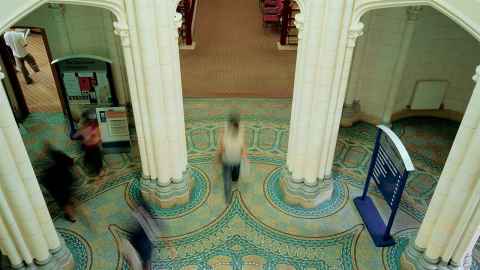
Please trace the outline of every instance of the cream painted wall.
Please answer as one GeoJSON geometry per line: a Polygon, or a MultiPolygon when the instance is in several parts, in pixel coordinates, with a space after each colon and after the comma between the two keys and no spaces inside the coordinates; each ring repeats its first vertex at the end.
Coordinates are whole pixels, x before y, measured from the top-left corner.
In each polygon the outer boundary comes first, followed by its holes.
{"type": "Polygon", "coordinates": [[[465,111],[474,87],[474,82],[471,78],[474,73],[476,67],[480,62],[480,45],[478,41],[447,17],[430,7],[424,7],[417,23],[416,31],[413,38],[409,52],[406,69],[402,79],[401,88],[402,94],[398,96],[395,111],[403,110],[409,103],[417,80],[434,79],[447,80],[449,84],[444,101],[445,108],[462,113],[465,111]]]}
{"type": "Polygon", "coordinates": [[[394,66],[394,60],[397,56],[400,46],[401,36],[405,21],[406,8],[387,8],[389,9],[374,10],[366,14],[362,20],[370,23],[366,26],[364,35],[359,38],[355,52],[352,70],[352,76],[356,73],[360,73],[357,85],[349,84],[347,91],[351,91],[350,87],[357,87],[357,96],[364,112],[378,117],[382,116],[384,105],[387,98],[387,89],[389,89],[391,79],[394,66]],[[361,46],[365,46],[364,52],[363,63],[359,64],[359,60],[362,58],[359,54],[361,46]],[[368,16],[371,18],[364,18],[368,16]]]}
{"type": "Polygon", "coordinates": [[[35,26],[45,28],[54,58],[56,58],[71,54],[94,54],[105,57],[109,57],[106,39],[106,33],[103,21],[103,17],[108,15],[108,11],[93,7],[69,5],[64,6],[63,17],[62,14],[62,9],[49,7],[49,5],[43,5],[15,24],[20,25],[35,26]],[[64,25],[55,19],[57,16],[64,18],[64,25]],[[61,32],[63,26],[67,33],[61,32]]]}
{"type": "MultiPolygon", "coordinates": [[[[450,82],[444,103],[445,108],[460,112],[464,112],[474,86],[471,77],[475,68],[480,62],[480,46],[475,39],[450,19],[437,11],[430,7],[424,7],[416,24],[416,28],[407,59],[406,70],[403,74],[394,112],[404,109],[409,103],[417,80],[426,80],[433,79],[446,80],[450,82]]],[[[365,34],[358,41],[362,45],[356,47],[352,73],[359,73],[360,78],[357,84],[349,84],[349,92],[353,87],[357,87],[357,95],[364,113],[381,119],[390,84],[394,66],[402,36],[402,31],[406,21],[406,7],[375,10],[369,12],[362,18],[362,22],[370,22],[366,25],[365,34]],[[361,46],[365,46],[363,63],[359,64],[361,46]]]]}
{"type": "Polygon", "coordinates": [[[72,5],[68,4],[62,6],[45,4],[33,11],[14,25],[42,27],[46,30],[49,43],[53,57],[56,58],[74,54],[91,54],[101,56],[112,60],[112,68],[115,87],[120,103],[128,102],[128,92],[126,80],[126,73],[124,69],[123,57],[119,38],[114,34],[113,26],[114,16],[110,11],[100,8],[88,6],[72,5]]]}

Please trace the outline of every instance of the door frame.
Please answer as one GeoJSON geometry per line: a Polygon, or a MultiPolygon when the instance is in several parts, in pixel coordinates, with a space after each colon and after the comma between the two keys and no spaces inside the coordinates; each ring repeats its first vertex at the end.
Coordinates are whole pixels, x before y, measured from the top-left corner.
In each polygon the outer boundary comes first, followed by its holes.
{"type": "MultiPolygon", "coordinates": [[[[15,25],[10,28],[13,29],[18,29],[16,28],[25,29],[29,29],[33,32],[41,35],[43,43],[47,56],[50,66],[55,84],[56,91],[62,108],[62,113],[66,116],[67,112],[64,96],[62,91],[58,73],[56,66],[51,64],[54,60],[48,40],[48,37],[44,28],[40,27],[24,25],[15,25]]],[[[20,91],[14,91],[19,104],[21,103],[25,104],[26,110],[26,117],[30,112],[27,105],[21,86],[16,75],[15,68],[12,66],[14,72],[13,75],[14,79],[18,85],[20,91]]],[[[25,112],[25,108],[21,108],[23,115],[25,112]]]]}
{"type": "Polygon", "coordinates": [[[16,114],[14,114],[19,122],[22,122],[28,116],[30,112],[27,105],[20,83],[16,74],[15,64],[15,60],[12,52],[10,48],[6,44],[2,34],[0,37],[0,56],[2,59],[5,69],[6,76],[8,77],[12,87],[16,102],[19,108],[19,116],[16,114]]]}

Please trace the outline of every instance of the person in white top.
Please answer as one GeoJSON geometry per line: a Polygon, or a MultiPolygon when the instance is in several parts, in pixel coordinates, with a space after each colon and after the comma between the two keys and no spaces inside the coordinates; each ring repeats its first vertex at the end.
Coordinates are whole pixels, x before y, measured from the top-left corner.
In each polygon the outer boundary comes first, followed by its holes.
{"type": "Polygon", "coordinates": [[[26,67],[25,60],[35,72],[39,72],[40,70],[34,58],[26,49],[27,43],[26,38],[29,32],[28,29],[26,33],[18,31],[7,31],[3,36],[6,44],[12,51],[16,61],[16,68],[21,71],[27,83],[28,84],[34,83],[26,67]]]}
{"type": "Polygon", "coordinates": [[[225,197],[228,204],[231,199],[231,181],[238,181],[240,174],[240,167],[242,160],[247,158],[247,149],[244,144],[244,140],[243,131],[240,127],[238,114],[231,114],[227,122],[223,136],[220,142],[219,152],[220,158],[223,164],[223,176],[225,192],[225,197]]]}

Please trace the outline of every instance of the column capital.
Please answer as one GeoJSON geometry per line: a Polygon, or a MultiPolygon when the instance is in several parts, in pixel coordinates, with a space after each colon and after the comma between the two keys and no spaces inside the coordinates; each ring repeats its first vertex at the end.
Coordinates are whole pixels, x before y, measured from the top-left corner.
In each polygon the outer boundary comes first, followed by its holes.
{"type": "Polygon", "coordinates": [[[129,29],[127,25],[123,23],[117,21],[113,23],[114,30],[114,34],[118,35],[120,37],[122,46],[125,47],[130,47],[130,38],[129,29]]]}
{"type": "Polygon", "coordinates": [[[364,29],[364,25],[362,22],[358,22],[350,27],[348,34],[348,36],[347,47],[351,48],[355,47],[356,42],[357,38],[363,35],[364,34],[363,29],[364,29]]]}
{"type": "Polygon", "coordinates": [[[55,18],[58,20],[63,18],[65,12],[65,8],[64,4],[54,3],[49,3],[47,7],[52,12],[50,12],[53,16],[55,18]]]}
{"type": "Polygon", "coordinates": [[[295,15],[295,18],[294,23],[298,30],[298,38],[299,40],[302,39],[304,27],[304,17],[302,13],[299,13],[295,15]]]}
{"type": "Polygon", "coordinates": [[[422,6],[412,6],[407,8],[407,21],[416,21],[419,17],[419,15],[421,11],[423,8],[422,6]]]}
{"type": "Polygon", "coordinates": [[[472,78],[476,83],[479,83],[480,81],[480,65],[478,65],[475,70],[475,73],[472,78]]]}
{"type": "Polygon", "coordinates": [[[49,3],[47,7],[51,9],[62,10],[64,9],[64,5],[63,4],[55,3],[49,3]]]}

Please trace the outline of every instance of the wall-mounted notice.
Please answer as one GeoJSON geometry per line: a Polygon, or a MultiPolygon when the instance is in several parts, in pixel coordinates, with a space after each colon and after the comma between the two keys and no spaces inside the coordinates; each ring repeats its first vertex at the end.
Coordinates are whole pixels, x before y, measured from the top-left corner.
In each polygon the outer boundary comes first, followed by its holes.
{"type": "Polygon", "coordinates": [[[56,66],[62,80],[64,102],[66,106],[70,123],[70,133],[75,134],[76,126],[80,119],[83,112],[89,110],[99,107],[111,107],[117,105],[111,80],[111,61],[102,57],[90,55],[74,55],[54,60],[52,63],[56,66]]]}
{"type": "Polygon", "coordinates": [[[103,147],[106,152],[124,152],[129,149],[130,143],[130,135],[129,130],[128,117],[127,112],[125,107],[107,107],[103,108],[96,108],[97,115],[97,119],[99,123],[101,135],[102,137],[103,147]]]}

